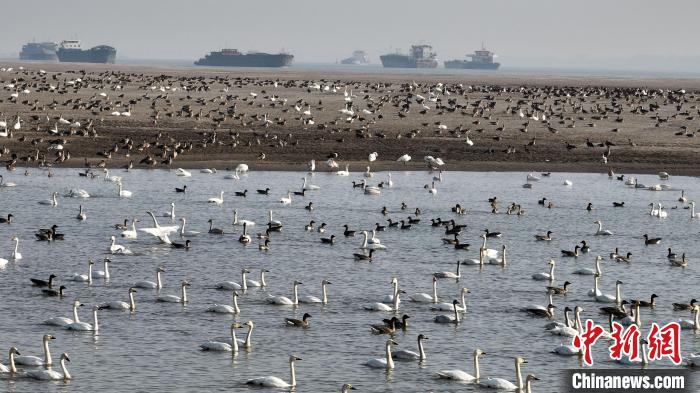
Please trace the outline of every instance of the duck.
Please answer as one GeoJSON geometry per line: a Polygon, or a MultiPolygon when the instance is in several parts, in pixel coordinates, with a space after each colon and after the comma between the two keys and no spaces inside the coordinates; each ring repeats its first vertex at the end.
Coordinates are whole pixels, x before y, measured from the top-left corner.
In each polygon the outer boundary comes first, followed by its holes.
{"type": "Polygon", "coordinates": [[[695,306],[698,300],[694,299],[690,299],[692,300],[688,303],[674,303],[672,304],[675,311],[679,311],[692,310],[695,306]]]}
{"type": "Polygon", "coordinates": [[[564,295],[568,293],[568,286],[572,284],[570,281],[565,281],[562,287],[546,286],[547,290],[557,295],[564,295]]]}
{"type": "Polygon", "coordinates": [[[579,255],[579,250],[580,248],[577,244],[574,249],[574,251],[565,250],[561,250],[562,255],[566,257],[578,257],[579,255]]]}

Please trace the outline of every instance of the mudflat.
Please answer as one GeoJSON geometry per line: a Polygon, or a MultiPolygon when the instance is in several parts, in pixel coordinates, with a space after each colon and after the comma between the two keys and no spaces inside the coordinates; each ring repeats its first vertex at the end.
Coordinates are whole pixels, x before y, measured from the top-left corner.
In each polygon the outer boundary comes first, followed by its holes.
{"type": "Polygon", "coordinates": [[[618,172],[700,174],[700,146],[696,134],[700,117],[699,101],[700,79],[667,78],[577,77],[549,75],[518,75],[499,72],[449,75],[320,72],[292,68],[274,70],[33,63],[2,63],[0,74],[0,119],[7,123],[7,137],[0,137],[0,159],[10,168],[21,166],[119,167],[124,166],[163,168],[190,167],[231,168],[242,162],[254,169],[281,170],[306,170],[308,161],[315,159],[317,171],[335,170],[326,164],[331,157],[340,169],[363,170],[369,165],[372,171],[426,168],[425,156],[443,159],[445,170],[539,171],[618,172]],[[404,154],[412,156],[410,162],[396,162],[404,154]],[[367,159],[372,152],[378,153],[375,162],[367,159]]]}

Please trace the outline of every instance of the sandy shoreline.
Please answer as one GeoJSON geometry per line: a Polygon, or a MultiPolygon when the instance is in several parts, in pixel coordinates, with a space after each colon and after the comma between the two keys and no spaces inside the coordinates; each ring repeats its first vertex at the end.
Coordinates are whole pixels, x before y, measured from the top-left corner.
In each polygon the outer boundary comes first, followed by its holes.
{"type": "Polygon", "coordinates": [[[478,74],[443,75],[413,74],[371,74],[310,71],[294,69],[252,70],[147,66],[32,63],[2,63],[16,69],[0,73],[3,90],[0,99],[0,115],[11,127],[18,115],[23,122],[12,138],[0,138],[2,160],[14,166],[46,165],[77,168],[98,165],[117,169],[133,160],[134,167],[228,168],[244,161],[254,170],[306,170],[306,162],[315,158],[318,171],[327,171],[325,160],[332,154],[342,170],[347,163],[352,171],[364,171],[368,163],[373,171],[426,169],[423,156],[441,157],[446,163],[443,170],[492,171],[580,172],[655,173],[663,170],[673,175],[700,175],[700,144],[694,133],[699,130],[700,79],[666,78],[579,77],[550,75],[478,74]],[[404,153],[413,156],[407,166],[395,161],[404,153]],[[369,163],[366,156],[377,151],[378,161],[369,163]],[[114,112],[127,112],[129,116],[115,116],[114,112]],[[342,113],[350,104],[351,114],[342,113]],[[139,163],[147,156],[149,165],[139,163]]]}

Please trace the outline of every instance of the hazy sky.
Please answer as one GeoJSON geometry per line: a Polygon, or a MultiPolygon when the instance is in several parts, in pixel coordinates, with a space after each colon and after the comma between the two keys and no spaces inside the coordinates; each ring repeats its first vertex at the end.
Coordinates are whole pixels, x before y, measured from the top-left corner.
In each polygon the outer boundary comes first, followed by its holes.
{"type": "Polygon", "coordinates": [[[2,0],[3,22],[0,53],[8,54],[17,53],[23,43],[33,39],[58,41],[68,38],[80,38],[85,46],[108,44],[117,47],[118,57],[178,59],[196,59],[211,50],[224,47],[275,52],[284,49],[295,55],[295,62],[331,62],[349,56],[353,49],[364,49],[375,63],[380,54],[409,47],[411,43],[431,43],[442,60],[459,57],[478,48],[483,40],[504,64],[528,66],[564,65],[585,68],[588,61],[600,66],[649,61],[663,64],[666,58],[672,68],[683,65],[683,71],[700,64],[700,47],[696,44],[700,33],[700,0],[653,1],[641,0],[492,0],[470,1],[406,0],[298,0],[294,1],[274,0],[237,1],[233,0],[115,0],[2,0]]]}

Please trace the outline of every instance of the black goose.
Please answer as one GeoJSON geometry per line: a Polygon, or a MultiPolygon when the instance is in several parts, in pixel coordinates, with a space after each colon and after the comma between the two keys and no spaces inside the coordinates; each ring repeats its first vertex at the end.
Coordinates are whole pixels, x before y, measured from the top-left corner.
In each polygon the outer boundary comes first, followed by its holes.
{"type": "Polygon", "coordinates": [[[578,257],[579,255],[579,250],[580,248],[577,244],[574,249],[574,251],[566,250],[561,250],[562,255],[568,257],[578,257]]]}
{"type": "Polygon", "coordinates": [[[128,230],[128,219],[125,219],[123,224],[115,224],[113,227],[118,230],[128,230]]]}
{"type": "Polygon", "coordinates": [[[662,238],[649,238],[648,234],[644,234],[643,236],[645,240],[645,245],[653,245],[660,244],[662,238]]]}
{"type": "Polygon", "coordinates": [[[335,240],[336,236],[335,235],[331,235],[330,238],[321,238],[321,242],[325,244],[331,244],[331,245],[335,244],[335,240]]]}
{"type": "Polygon", "coordinates": [[[453,228],[446,227],[445,231],[445,235],[453,235],[457,236],[457,235],[461,234],[462,230],[461,228],[458,228],[454,226],[451,227],[453,228]]]}
{"type": "Polygon", "coordinates": [[[374,250],[375,249],[370,249],[368,254],[358,253],[353,253],[355,260],[368,261],[372,261],[374,250]]]}
{"type": "Polygon", "coordinates": [[[384,215],[388,215],[389,213],[388,209],[386,207],[382,207],[381,212],[384,215]]]}
{"type": "Polygon", "coordinates": [[[583,253],[588,253],[590,250],[590,248],[585,240],[580,241],[581,245],[580,251],[583,253]]]}
{"type": "Polygon", "coordinates": [[[484,231],[486,235],[487,238],[492,238],[501,237],[503,233],[499,232],[490,232],[488,229],[484,229],[484,231]]]}
{"type": "Polygon", "coordinates": [[[385,231],[386,227],[387,226],[383,226],[378,223],[376,223],[375,226],[375,230],[378,231],[385,231]]]}
{"type": "Polygon", "coordinates": [[[630,303],[624,299],[621,303],[620,307],[614,306],[608,306],[599,308],[601,314],[605,314],[614,316],[616,318],[624,318],[628,316],[628,315],[623,306],[630,303]]]}
{"type": "Polygon", "coordinates": [[[593,210],[593,206],[592,203],[589,202],[587,205],[586,210],[590,212],[591,211],[593,210]]]}
{"type": "Polygon", "coordinates": [[[343,226],[345,229],[343,233],[345,237],[351,237],[355,236],[356,231],[352,230],[349,230],[349,228],[347,224],[343,225],[343,226]]]}
{"type": "Polygon", "coordinates": [[[543,235],[541,234],[536,234],[535,237],[537,241],[551,241],[552,239],[551,234],[554,232],[550,231],[547,231],[547,233],[543,235]]]}
{"type": "Polygon", "coordinates": [[[681,311],[690,310],[694,309],[695,305],[696,305],[697,301],[696,299],[692,299],[689,303],[673,303],[673,309],[677,311],[681,311]]]}
{"type": "Polygon", "coordinates": [[[457,243],[458,241],[457,234],[452,235],[455,237],[451,238],[443,238],[442,240],[444,244],[449,244],[453,245],[457,243]]]}
{"type": "Polygon", "coordinates": [[[617,255],[614,259],[618,262],[630,263],[631,261],[632,254],[633,253],[629,252],[625,255],[617,255]]]}
{"type": "Polygon", "coordinates": [[[301,196],[305,196],[305,191],[307,190],[303,189],[300,191],[293,191],[293,194],[296,195],[301,196]]]}
{"type": "Polygon", "coordinates": [[[438,227],[442,225],[442,221],[441,218],[438,217],[437,219],[431,219],[431,226],[434,227],[438,227]]]}
{"type": "MultiPolygon", "coordinates": [[[[404,314],[400,321],[397,317],[392,317],[395,318],[393,322],[396,329],[399,329],[406,330],[408,326],[407,320],[411,317],[405,314],[404,314]]],[[[387,326],[390,326],[392,319],[383,319],[383,323],[387,326]]]]}
{"type": "Polygon", "coordinates": [[[420,222],[420,219],[418,218],[413,218],[409,216],[410,217],[407,217],[408,222],[411,224],[415,224],[420,222]]]}
{"type": "Polygon", "coordinates": [[[191,247],[191,242],[190,240],[186,240],[185,243],[181,243],[173,242],[171,243],[171,247],[178,249],[184,249],[189,250],[191,247]]]}
{"type": "Polygon", "coordinates": [[[387,222],[388,220],[388,226],[391,227],[398,227],[400,223],[398,222],[393,222],[392,219],[388,219],[387,222]]]}
{"type": "Polygon", "coordinates": [[[4,218],[0,217],[0,223],[12,224],[10,223],[12,223],[13,216],[14,218],[13,214],[8,214],[7,217],[8,218],[4,218]]]}
{"type": "Polygon", "coordinates": [[[469,250],[470,243],[460,243],[459,239],[456,238],[456,236],[455,235],[455,240],[454,247],[457,250],[469,250]]]}
{"type": "Polygon", "coordinates": [[[53,279],[57,277],[56,275],[52,274],[49,277],[48,281],[39,279],[31,278],[30,279],[34,286],[52,288],[53,280],[53,279]]]}
{"type": "Polygon", "coordinates": [[[55,297],[61,297],[61,299],[64,295],[64,291],[66,288],[65,286],[61,285],[58,290],[52,289],[42,289],[42,293],[44,296],[55,297]]]}
{"type": "Polygon", "coordinates": [[[676,259],[677,255],[676,253],[673,253],[671,248],[668,248],[667,258],[670,260],[672,260],[676,259]]]}
{"type": "Polygon", "coordinates": [[[305,313],[302,318],[301,320],[293,318],[285,318],[285,322],[287,326],[298,327],[306,328],[309,327],[309,323],[308,319],[312,317],[309,313],[305,313]]]}
{"type": "Polygon", "coordinates": [[[175,189],[176,193],[186,193],[187,189],[187,186],[185,185],[184,184],[182,188],[178,188],[176,187],[175,189]]]}
{"type": "Polygon", "coordinates": [[[525,311],[530,314],[534,316],[541,317],[545,317],[551,319],[553,318],[554,314],[554,309],[557,307],[552,304],[549,304],[546,309],[536,308],[526,308],[525,311]]]}
{"type": "Polygon", "coordinates": [[[650,295],[650,300],[649,302],[641,300],[631,300],[630,303],[634,304],[638,303],[640,307],[645,307],[654,308],[656,305],[656,298],[658,298],[659,297],[655,294],[650,295]]]}
{"type": "Polygon", "coordinates": [[[404,220],[401,220],[400,222],[401,224],[400,229],[407,230],[411,228],[411,224],[406,224],[404,220]]]}
{"type": "Polygon", "coordinates": [[[246,197],[247,195],[248,190],[246,188],[244,191],[240,192],[241,191],[237,191],[233,194],[236,196],[241,197],[246,197]]]}
{"type": "Polygon", "coordinates": [[[303,208],[306,210],[311,211],[315,210],[314,209],[313,202],[309,202],[309,204],[303,208]]]}
{"type": "Polygon", "coordinates": [[[264,190],[260,189],[257,190],[257,193],[260,194],[265,195],[269,195],[270,188],[265,188],[264,190]]]}
{"type": "Polygon", "coordinates": [[[398,318],[393,317],[387,322],[389,322],[388,326],[384,325],[374,324],[376,325],[370,325],[370,329],[372,333],[377,334],[386,334],[393,335],[396,330],[396,322],[398,322],[398,318]]]}
{"type": "Polygon", "coordinates": [[[625,202],[624,201],[622,202],[613,202],[613,207],[624,207],[625,202]]]}
{"type": "Polygon", "coordinates": [[[538,204],[541,205],[545,205],[547,198],[545,197],[541,198],[543,199],[538,200],[538,204]]]}
{"type": "Polygon", "coordinates": [[[567,281],[563,282],[563,287],[559,287],[549,286],[546,287],[549,292],[553,294],[560,295],[565,295],[568,291],[568,286],[572,284],[571,282],[567,281]]]}
{"type": "Polygon", "coordinates": [[[213,219],[209,219],[208,222],[210,225],[208,232],[208,233],[213,234],[222,235],[224,234],[224,230],[220,228],[214,228],[213,225],[213,219]]]}

